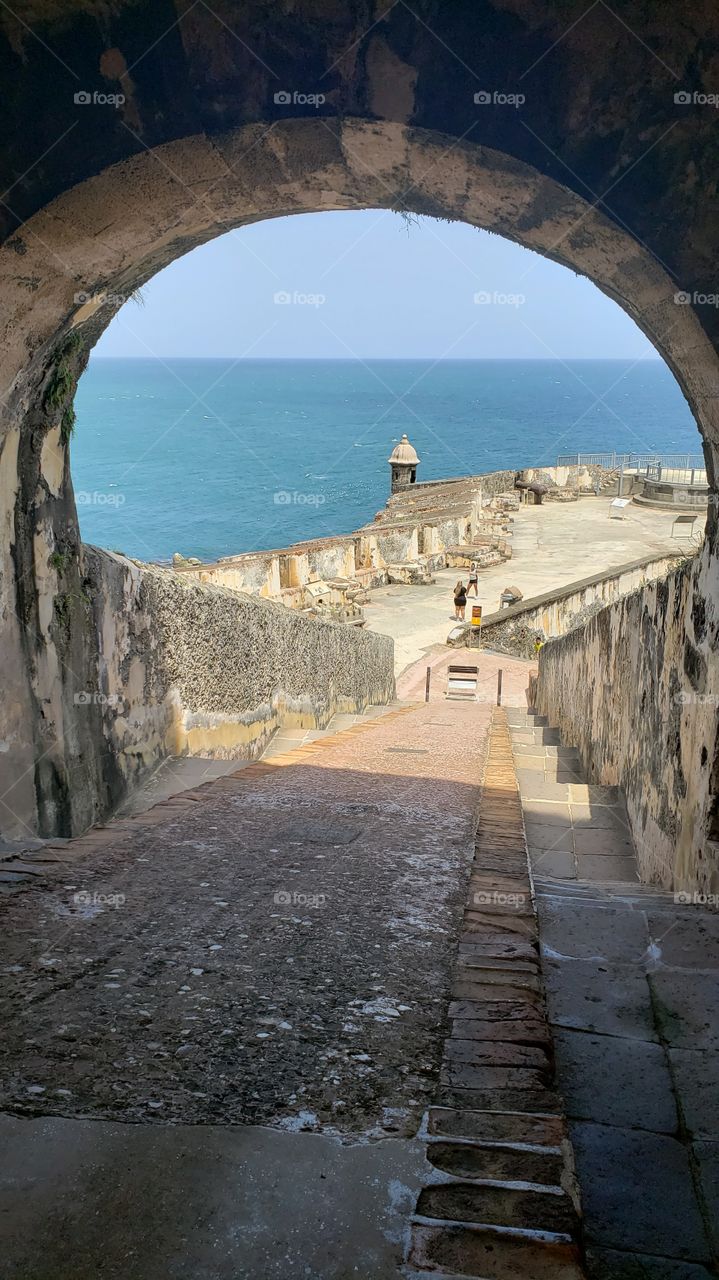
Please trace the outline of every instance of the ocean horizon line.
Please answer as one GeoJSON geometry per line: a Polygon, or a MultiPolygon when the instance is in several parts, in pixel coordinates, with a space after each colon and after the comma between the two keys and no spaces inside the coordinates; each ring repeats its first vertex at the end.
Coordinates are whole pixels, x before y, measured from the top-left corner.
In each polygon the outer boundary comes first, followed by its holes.
{"type": "Polygon", "coordinates": [[[640,357],[614,356],[567,356],[545,357],[517,356],[456,357],[412,356],[357,356],[353,357],[315,356],[249,356],[223,355],[205,356],[168,354],[164,355],[97,355],[90,353],[91,361],[153,361],[184,360],[212,362],[229,360],[238,363],[309,363],[316,362],[345,364],[362,364],[371,361],[375,363],[415,363],[421,361],[431,362],[436,365],[445,364],[515,363],[552,364],[583,363],[626,363],[634,366],[642,363],[653,362],[665,363],[660,355],[649,355],[640,357]]]}

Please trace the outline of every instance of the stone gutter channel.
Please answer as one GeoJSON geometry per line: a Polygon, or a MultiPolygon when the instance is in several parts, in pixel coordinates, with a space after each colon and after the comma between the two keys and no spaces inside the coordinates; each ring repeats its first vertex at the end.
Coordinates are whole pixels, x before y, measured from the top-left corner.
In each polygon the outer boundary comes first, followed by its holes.
{"type": "Polygon", "coordinates": [[[489,733],[474,857],[449,1010],[451,1032],[445,1044],[438,1096],[426,1119],[427,1159],[437,1172],[420,1193],[411,1227],[408,1276],[479,1277],[485,1280],[577,1280],[584,1278],[579,1245],[579,1195],[563,1103],[553,1086],[553,1052],[540,971],[538,929],[523,820],[506,712],[495,709],[489,733]]]}

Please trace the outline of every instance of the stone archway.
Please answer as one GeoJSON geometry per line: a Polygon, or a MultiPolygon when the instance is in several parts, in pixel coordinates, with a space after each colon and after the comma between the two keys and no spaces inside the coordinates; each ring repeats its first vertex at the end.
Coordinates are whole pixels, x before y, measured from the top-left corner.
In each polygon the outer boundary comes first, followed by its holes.
{"type": "MultiPolygon", "coordinates": [[[[397,123],[316,119],[247,126],[219,136],[195,135],[138,153],[72,188],[28,220],[0,249],[0,281],[9,317],[1,363],[8,392],[0,458],[3,540],[3,590],[2,643],[10,671],[0,715],[2,790],[7,808],[26,826],[65,833],[78,831],[107,810],[117,764],[104,733],[102,715],[78,717],[74,700],[102,646],[83,593],[83,570],[68,458],[74,389],[92,346],[123,301],[166,263],[222,232],[257,220],[298,212],[375,207],[397,208],[466,222],[504,235],[587,276],[631,315],[672,369],[688,400],[704,438],[710,484],[714,480],[719,436],[716,354],[692,307],[675,304],[676,283],[646,248],[594,206],[544,174],[503,153],[397,123]]],[[[710,506],[710,534],[693,592],[704,601],[714,572],[715,510],[710,506]]],[[[710,653],[717,627],[710,607],[700,643],[710,653]]]]}

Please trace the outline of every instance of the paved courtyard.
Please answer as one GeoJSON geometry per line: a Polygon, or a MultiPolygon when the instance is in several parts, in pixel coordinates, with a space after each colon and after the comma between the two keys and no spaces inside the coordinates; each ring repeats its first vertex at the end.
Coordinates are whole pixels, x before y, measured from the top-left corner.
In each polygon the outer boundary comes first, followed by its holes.
{"type": "MultiPolygon", "coordinates": [[[[687,540],[670,537],[674,513],[629,504],[622,519],[609,518],[609,498],[585,497],[574,503],[545,503],[540,507],[523,505],[513,515],[512,560],[480,571],[477,600],[488,614],[499,609],[500,594],[506,585],[516,585],[528,598],[613,567],[653,554],[682,553],[693,546],[687,540]]],[[[364,610],[369,629],[393,636],[395,642],[395,670],[399,674],[431,645],[444,643],[453,623],[453,586],[463,573],[456,569],[438,571],[435,583],[426,587],[395,585],[374,589],[364,610]]]]}

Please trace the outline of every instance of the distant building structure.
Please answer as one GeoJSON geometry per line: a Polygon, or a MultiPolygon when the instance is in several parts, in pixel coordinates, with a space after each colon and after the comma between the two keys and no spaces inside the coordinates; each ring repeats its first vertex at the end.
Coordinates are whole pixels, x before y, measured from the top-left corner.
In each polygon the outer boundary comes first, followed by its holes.
{"type": "Polygon", "coordinates": [[[408,439],[407,435],[403,434],[400,441],[395,447],[389,457],[388,461],[391,466],[391,490],[393,494],[408,485],[416,483],[416,470],[420,460],[414,448],[408,439]]]}

